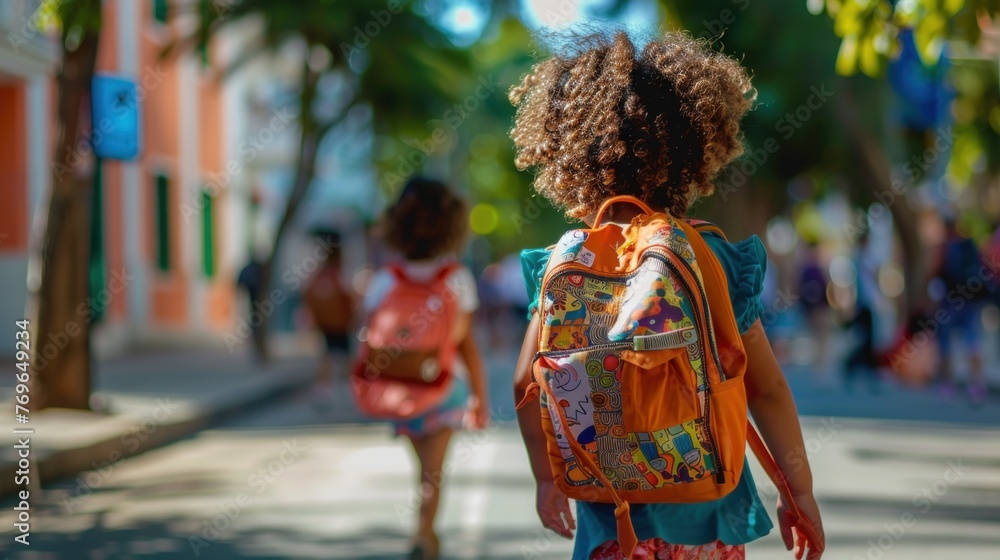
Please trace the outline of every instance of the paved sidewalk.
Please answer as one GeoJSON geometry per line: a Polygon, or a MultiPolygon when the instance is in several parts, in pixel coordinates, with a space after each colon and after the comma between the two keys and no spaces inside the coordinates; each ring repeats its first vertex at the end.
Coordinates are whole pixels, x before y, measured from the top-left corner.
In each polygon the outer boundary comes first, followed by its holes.
{"type": "MultiPolygon", "coordinates": [[[[194,433],[226,416],[307,385],[312,377],[314,360],[307,357],[284,357],[263,368],[244,354],[233,354],[223,351],[176,351],[127,356],[96,363],[94,369],[95,402],[101,402],[103,411],[97,412],[62,409],[50,409],[31,413],[29,425],[15,424],[13,396],[14,371],[6,368],[0,372],[0,405],[9,411],[8,429],[0,431],[0,471],[16,471],[17,455],[13,446],[17,440],[11,428],[27,428],[35,430],[30,437],[31,483],[35,485],[73,475],[83,470],[99,468],[194,433]]],[[[13,477],[0,478],[0,495],[9,495],[16,490],[13,477]]]]}
{"type": "MultiPolygon", "coordinates": [[[[124,462],[104,475],[95,470],[76,479],[57,483],[33,503],[31,548],[7,547],[16,560],[256,559],[261,560],[395,560],[405,555],[416,512],[415,465],[405,440],[391,438],[386,425],[331,425],[308,405],[308,395],[296,394],[178,442],[124,462]],[[93,477],[101,481],[91,492],[79,485],[93,477]]],[[[816,493],[824,516],[831,560],[943,560],[995,560],[1000,541],[996,528],[1000,515],[1000,431],[945,423],[805,418],[803,424],[815,476],[816,493]]],[[[513,423],[507,420],[488,432],[459,434],[444,465],[447,479],[438,523],[446,560],[552,560],[569,558],[571,543],[541,529],[534,510],[533,484],[524,449],[513,423]]],[[[789,560],[776,531],[747,548],[752,560],[789,560]]],[[[15,535],[12,509],[0,509],[0,540],[5,546],[15,535]]],[[[751,461],[763,498],[773,518],[774,490],[751,461]]]]}

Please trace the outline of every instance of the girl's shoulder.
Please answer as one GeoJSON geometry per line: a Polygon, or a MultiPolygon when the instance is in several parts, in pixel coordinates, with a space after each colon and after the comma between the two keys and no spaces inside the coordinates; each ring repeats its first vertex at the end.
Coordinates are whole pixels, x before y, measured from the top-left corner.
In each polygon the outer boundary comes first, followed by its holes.
{"type": "Polygon", "coordinates": [[[393,269],[399,267],[406,276],[418,282],[426,281],[432,278],[446,267],[451,268],[445,280],[448,288],[456,294],[462,312],[472,312],[479,306],[478,293],[474,275],[469,268],[455,258],[444,258],[433,261],[400,261],[384,264],[373,273],[368,282],[363,305],[367,312],[376,308],[396,285],[398,281],[393,269]]]}
{"type": "MultiPolygon", "coordinates": [[[[763,312],[763,306],[760,301],[767,264],[767,253],[761,240],[756,234],[740,241],[731,242],[715,231],[704,231],[701,236],[720,262],[727,278],[731,301],[740,331],[745,333],[763,312]]],[[[531,307],[536,308],[541,280],[554,246],[543,248],[530,248],[522,251],[520,257],[526,288],[533,301],[531,307]]]]}
{"type": "Polygon", "coordinates": [[[767,264],[766,250],[760,238],[756,234],[737,242],[731,242],[715,232],[705,232],[702,237],[719,261],[726,275],[731,302],[740,332],[746,332],[760,317],[764,311],[761,301],[767,264]]]}
{"type": "Polygon", "coordinates": [[[547,265],[554,246],[550,246],[543,248],[531,248],[522,250],[520,254],[520,260],[523,272],[527,275],[529,274],[542,273],[547,265]]]}

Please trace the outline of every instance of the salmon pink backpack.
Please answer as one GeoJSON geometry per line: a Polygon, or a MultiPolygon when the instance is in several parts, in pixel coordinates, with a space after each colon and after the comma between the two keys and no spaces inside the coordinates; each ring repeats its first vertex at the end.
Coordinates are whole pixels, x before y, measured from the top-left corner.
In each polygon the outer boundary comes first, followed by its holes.
{"type": "Polygon", "coordinates": [[[518,408],[538,398],[554,482],[571,499],[615,504],[620,547],[629,558],[637,542],[629,514],[629,503],[688,503],[718,500],[733,490],[743,475],[745,449],[748,442],[782,492],[798,530],[818,546],[821,541],[807,521],[801,521],[782,474],[749,421],[744,380],[746,357],[721,265],[697,230],[718,229],[706,223],[691,223],[654,211],[634,197],[614,197],[603,203],[592,228],[569,231],[554,248],[540,287],[538,352],[532,367],[533,380],[518,408]],[[600,223],[610,204],[631,203],[644,211],[627,226],[600,223]]]}
{"type": "Polygon", "coordinates": [[[395,420],[407,420],[423,414],[444,400],[451,386],[453,366],[457,350],[453,332],[459,315],[456,295],[445,282],[457,265],[452,263],[444,266],[429,281],[421,282],[410,278],[399,264],[388,267],[395,278],[395,284],[368,318],[364,336],[352,374],[351,385],[356,404],[363,413],[376,418],[395,420]]]}

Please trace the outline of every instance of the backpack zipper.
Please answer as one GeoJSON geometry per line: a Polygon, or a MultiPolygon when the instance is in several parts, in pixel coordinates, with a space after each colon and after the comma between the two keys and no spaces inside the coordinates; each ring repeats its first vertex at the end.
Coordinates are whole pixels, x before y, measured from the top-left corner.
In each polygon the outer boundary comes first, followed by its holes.
{"type": "Polygon", "coordinates": [[[630,339],[629,341],[611,342],[592,345],[582,348],[558,350],[540,351],[536,353],[534,361],[541,357],[559,357],[576,353],[605,350],[620,347],[631,347],[633,343],[630,339]]]}
{"type": "MultiPolygon", "coordinates": [[[[706,396],[703,417],[705,421],[705,429],[712,446],[712,457],[717,469],[715,476],[717,484],[723,484],[725,480],[724,469],[718,445],[713,432],[710,419],[711,387],[706,374],[706,396]]],[[[699,288],[706,317],[709,322],[705,331],[701,331],[698,327],[698,313],[693,314],[697,331],[709,333],[709,342],[712,346],[712,357],[719,366],[719,360],[715,353],[714,334],[711,329],[711,322],[707,302],[707,297],[701,284],[697,282],[697,276],[693,274],[693,270],[684,258],[672,251],[687,267],[699,288]]],[[[693,299],[693,292],[687,281],[680,272],[673,260],[655,250],[648,250],[650,256],[662,262],[676,274],[680,277],[680,284],[691,301],[693,299]]],[[[702,341],[702,351],[709,354],[708,349],[702,341]]],[[[720,365],[719,371],[724,381],[724,374],[720,365]]],[[[640,259],[645,255],[641,254],[640,259]]]]}
{"type": "MultiPolygon", "coordinates": [[[[710,345],[712,350],[711,355],[716,365],[720,375],[720,382],[725,381],[727,379],[718,354],[717,344],[711,318],[711,311],[708,304],[707,294],[702,284],[697,280],[697,276],[692,266],[681,256],[671,249],[671,253],[677,256],[677,260],[680,260],[685,266],[698,289],[701,299],[707,321],[707,331],[710,345]]],[[[676,266],[670,258],[651,247],[648,250],[651,254],[660,256],[662,261],[675,270],[676,266]]],[[[681,274],[682,285],[688,284],[681,274]]]]}

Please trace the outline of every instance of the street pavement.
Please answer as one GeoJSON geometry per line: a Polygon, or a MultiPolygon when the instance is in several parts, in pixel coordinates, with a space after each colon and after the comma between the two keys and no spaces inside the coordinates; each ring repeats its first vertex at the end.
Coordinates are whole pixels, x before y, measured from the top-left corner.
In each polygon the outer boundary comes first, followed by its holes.
{"type": "MultiPolygon", "coordinates": [[[[405,554],[416,507],[414,462],[404,441],[392,438],[386,425],[360,421],[343,391],[326,413],[313,409],[308,392],[286,396],[175,443],[54,484],[32,500],[30,546],[16,545],[12,499],[0,503],[0,555],[19,560],[183,559],[396,559],[405,554]]],[[[877,395],[861,388],[849,394],[829,379],[813,379],[805,368],[787,368],[786,372],[797,398],[827,533],[830,559],[913,560],[995,560],[1000,557],[1000,398],[974,409],[963,399],[945,401],[932,394],[883,385],[877,395]]],[[[450,451],[439,523],[445,559],[568,559],[572,544],[541,529],[533,510],[533,485],[514,421],[510,391],[511,355],[489,361],[497,422],[488,432],[460,434],[450,451]]],[[[776,532],[747,547],[752,560],[788,559],[776,532]]],[[[754,473],[766,502],[772,507],[774,492],[758,469],[754,473]]]]}
{"type": "MultiPolygon", "coordinates": [[[[88,411],[51,408],[36,412],[28,401],[30,422],[13,425],[15,371],[11,365],[0,366],[0,405],[7,410],[14,429],[0,431],[0,471],[16,471],[19,459],[18,441],[30,434],[31,483],[47,483],[169,443],[213,424],[226,416],[253,409],[262,402],[308,385],[313,377],[313,358],[307,354],[283,355],[266,364],[256,363],[247,352],[190,351],[184,352],[135,354],[97,362],[94,369],[94,410],[88,411]]],[[[13,495],[22,483],[12,477],[0,477],[0,496],[13,495]]]]}

